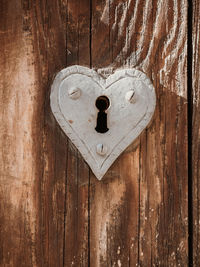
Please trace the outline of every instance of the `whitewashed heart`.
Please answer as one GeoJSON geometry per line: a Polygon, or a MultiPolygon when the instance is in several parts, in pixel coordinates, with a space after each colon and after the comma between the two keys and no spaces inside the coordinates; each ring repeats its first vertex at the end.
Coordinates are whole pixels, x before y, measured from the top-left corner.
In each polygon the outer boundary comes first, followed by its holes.
{"type": "Polygon", "coordinates": [[[133,142],[148,125],[154,113],[156,102],[155,90],[149,78],[143,73],[135,69],[120,69],[105,79],[93,70],[82,66],[71,66],[59,72],[54,81],[51,90],[50,102],[52,111],[59,124],[65,133],[79,150],[83,157],[99,180],[103,177],[106,172],[119,155],[133,142]],[[98,118],[102,113],[107,114],[103,120],[106,120],[107,129],[101,133],[102,125],[98,125],[98,118]],[[102,112],[100,109],[97,102],[100,96],[102,101],[108,99],[107,105],[102,112]]]}

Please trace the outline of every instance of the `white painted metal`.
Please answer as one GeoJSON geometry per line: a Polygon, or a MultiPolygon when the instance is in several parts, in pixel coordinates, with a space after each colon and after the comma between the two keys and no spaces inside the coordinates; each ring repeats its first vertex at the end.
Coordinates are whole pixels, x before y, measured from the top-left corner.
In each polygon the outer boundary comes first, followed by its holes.
{"type": "Polygon", "coordinates": [[[156,101],[155,90],[149,78],[143,73],[135,69],[122,69],[117,71],[106,79],[99,75],[94,70],[81,66],[71,66],[59,72],[56,77],[52,85],[50,98],[51,104],[51,108],[55,117],[63,130],[78,149],[98,179],[100,180],[118,156],[136,139],[149,123],[154,112],[156,101]],[[95,105],[96,99],[102,95],[108,96],[110,102],[110,106],[107,111],[107,120],[109,131],[103,134],[96,132],[95,127],[96,127],[98,110],[95,105]]]}

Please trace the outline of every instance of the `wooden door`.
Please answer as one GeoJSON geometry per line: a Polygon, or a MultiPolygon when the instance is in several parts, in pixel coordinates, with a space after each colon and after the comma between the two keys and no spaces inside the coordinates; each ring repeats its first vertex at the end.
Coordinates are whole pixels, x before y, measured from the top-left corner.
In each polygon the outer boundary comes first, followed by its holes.
{"type": "Polygon", "coordinates": [[[193,1],[193,6],[185,0],[58,0],[52,1],[2,0],[0,4],[0,45],[1,105],[0,148],[0,266],[26,267],[31,266],[77,266],[105,267],[116,266],[120,267],[133,266],[178,266],[200,266],[199,225],[199,121],[199,61],[200,47],[199,43],[200,11],[199,0],[193,1]],[[152,122],[136,141],[126,149],[109,170],[102,181],[97,180],[79,153],[62,131],[51,113],[49,101],[50,87],[57,72],[66,67],[77,64],[96,69],[101,75],[111,73],[117,68],[134,67],[142,71],[151,79],[156,90],[157,100],[156,110],[152,122]]]}

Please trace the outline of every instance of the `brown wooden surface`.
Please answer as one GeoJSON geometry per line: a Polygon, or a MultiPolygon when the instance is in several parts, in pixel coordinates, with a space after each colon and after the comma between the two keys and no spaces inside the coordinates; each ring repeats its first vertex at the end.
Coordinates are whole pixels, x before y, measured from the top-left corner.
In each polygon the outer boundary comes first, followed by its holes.
{"type": "MultiPolygon", "coordinates": [[[[89,229],[88,203],[89,195],[89,169],[74,146],[69,141],[68,149],[66,181],[66,199],[65,204],[66,208],[65,215],[65,227],[64,250],[64,257],[63,266],[88,266],[88,257],[89,253],[88,249],[89,245],[88,235],[89,229]]],[[[90,4],[89,0],[80,0],[76,1],[72,0],[68,0],[67,5],[67,40],[66,44],[67,54],[67,66],[75,64],[85,65],[89,66],[90,62],[90,4]]]]}
{"type": "Polygon", "coordinates": [[[193,176],[192,175],[193,183],[193,241],[193,259],[194,267],[200,266],[200,256],[199,258],[200,252],[200,193],[199,191],[200,187],[199,183],[200,175],[200,125],[200,67],[200,43],[199,39],[200,31],[200,1],[193,1],[193,32],[192,30],[193,36],[192,40],[193,48],[192,76],[193,96],[193,132],[192,155],[192,160],[193,166],[192,164],[193,176]]]}
{"type": "Polygon", "coordinates": [[[56,125],[50,112],[49,101],[49,90],[54,74],[66,65],[66,5],[57,0],[50,3],[43,1],[6,1],[1,1],[0,27],[1,49],[0,65],[1,81],[1,170],[0,197],[1,213],[0,226],[1,224],[0,260],[1,266],[63,266],[63,255],[65,194],[67,139],[56,125]]]}
{"type": "Polygon", "coordinates": [[[157,107],[152,125],[140,136],[140,144],[135,148],[130,147],[115,163],[102,182],[98,182],[93,176],[91,180],[91,214],[90,218],[91,232],[91,266],[98,266],[150,266],[187,266],[187,146],[187,114],[186,61],[187,1],[176,1],[176,5],[171,1],[108,1],[104,2],[96,0],[93,4],[92,45],[92,66],[96,68],[106,67],[110,65],[113,67],[134,66],[145,72],[152,80],[157,92],[157,107]]]}
{"type": "MultiPolygon", "coordinates": [[[[170,1],[118,0],[80,0],[30,1],[2,0],[0,12],[0,52],[1,105],[0,200],[0,266],[89,266],[93,267],[126,266],[188,266],[188,231],[187,126],[187,67],[186,63],[187,45],[187,0],[170,1]],[[61,130],[50,111],[49,100],[50,87],[56,73],[63,68],[75,64],[96,68],[101,73],[111,73],[112,69],[123,67],[135,67],[144,72],[150,77],[155,87],[157,96],[157,106],[152,123],[142,134],[115,162],[101,182],[96,179],[78,152],[61,130]]],[[[194,231],[195,260],[198,264],[198,190],[195,188],[194,231]]],[[[198,85],[199,71],[195,68],[195,93],[198,102],[198,85]]],[[[198,65],[199,45],[196,40],[195,61],[198,65]]],[[[198,186],[198,167],[196,163],[194,186],[198,186]]],[[[194,127],[194,140],[198,140],[199,124],[194,127]]],[[[199,22],[198,11],[194,10],[197,18],[195,28],[198,33],[199,22]]],[[[194,155],[198,160],[198,147],[194,147],[194,155]]],[[[195,109],[194,116],[198,117],[198,109],[195,109]]],[[[197,40],[194,29],[194,39],[197,40]]]]}

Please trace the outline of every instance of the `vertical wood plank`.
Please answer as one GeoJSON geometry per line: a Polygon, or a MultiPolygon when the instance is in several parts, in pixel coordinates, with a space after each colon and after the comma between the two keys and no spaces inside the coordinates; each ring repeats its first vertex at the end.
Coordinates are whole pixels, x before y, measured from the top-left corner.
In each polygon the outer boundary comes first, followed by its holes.
{"type": "Polygon", "coordinates": [[[38,205],[38,210],[39,220],[37,226],[39,230],[39,240],[41,248],[38,247],[38,254],[41,265],[52,266],[63,266],[64,232],[64,207],[66,184],[66,171],[67,149],[67,139],[58,126],[51,112],[49,102],[50,89],[53,78],[58,71],[66,66],[66,8],[65,1],[56,1],[52,2],[38,1],[33,5],[32,18],[35,32],[34,39],[35,53],[37,53],[37,57],[35,65],[38,73],[39,90],[43,90],[44,94],[43,99],[43,119],[40,123],[43,131],[42,142],[42,147],[43,153],[41,156],[43,170],[42,175],[39,179],[36,190],[39,194],[38,205]]]}
{"type": "Polygon", "coordinates": [[[50,87],[54,74],[65,66],[65,15],[66,9],[63,1],[55,1],[49,4],[45,1],[38,1],[32,2],[24,0],[18,1],[1,2],[1,60],[0,64],[2,85],[1,96],[1,114],[2,118],[1,131],[1,232],[1,266],[62,266],[63,260],[64,205],[65,191],[66,139],[60,130],[56,126],[49,107],[49,97],[50,87]]]}
{"type": "Polygon", "coordinates": [[[21,12],[24,15],[23,7],[13,1],[7,2],[3,0],[1,8],[1,57],[0,61],[1,85],[1,144],[0,165],[1,181],[0,185],[1,209],[1,215],[0,220],[1,228],[0,232],[1,236],[1,241],[0,248],[1,254],[0,261],[1,265],[13,266],[19,265],[22,260],[22,266],[30,266],[36,262],[34,245],[35,241],[35,227],[36,213],[34,199],[32,194],[32,190],[35,180],[31,177],[37,173],[34,161],[38,159],[38,151],[33,148],[33,140],[38,133],[34,130],[30,121],[34,118],[36,118],[36,114],[34,106],[37,107],[36,98],[40,104],[40,97],[36,97],[35,90],[28,92],[27,88],[34,87],[35,74],[33,66],[34,59],[31,54],[32,50],[32,46],[30,37],[26,35],[23,29],[23,21],[17,19],[21,12]],[[22,99],[25,101],[26,105],[20,106],[22,99]],[[19,82],[24,76],[24,84],[19,82]],[[5,14],[15,15],[6,17],[5,14]]]}
{"type": "Polygon", "coordinates": [[[37,84],[35,84],[34,58],[32,52],[33,48],[28,26],[25,19],[27,10],[20,4],[15,1],[2,1],[1,8],[0,54],[1,96],[0,102],[1,104],[1,126],[0,130],[1,141],[0,145],[1,149],[0,156],[0,224],[0,233],[1,237],[0,248],[0,265],[3,266],[31,266],[36,263],[35,253],[36,231],[35,227],[36,215],[35,199],[32,193],[36,177],[39,173],[35,163],[39,158],[40,143],[38,143],[38,147],[34,149],[34,140],[41,130],[33,128],[32,121],[34,118],[37,122],[37,108],[40,109],[41,95],[37,94],[37,84]],[[23,83],[20,82],[23,77],[23,83]],[[29,91],[32,86],[33,90],[29,91]]]}
{"type": "Polygon", "coordinates": [[[192,38],[193,54],[192,71],[193,103],[191,103],[193,106],[193,127],[192,132],[193,136],[192,145],[192,167],[193,195],[193,201],[192,205],[193,209],[193,266],[196,267],[200,265],[200,261],[199,257],[200,253],[200,214],[199,216],[200,208],[200,195],[199,191],[200,171],[199,162],[200,164],[200,63],[199,65],[200,57],[200,44],[199,40],[200,30],[200,1],[192,1],[193,9],[192,30],[192,38]]]}
{"type": "Polygon", "coordinates": [[[93,0],[92,49],[92,67],[97,68],[103,68],[107,72],[118,67],[136,67],[144,72],[151,78],[156,89],[157,97],[157,106],[153,121],[147,130],[138,139],[139,147],[130,146],[113,165],[102,182],[98,182],[93,176],[91,180],[91,212],[90,216],[91,236],[91,265],[96,266],[150,266],[187,266],[188,240],[187,192],[188,188],[187,169],[187,79],[186,67],[187,29],[187,1],[183,0],[175,1],[126,1],[120,0],[108,1],[93,0]]]}
{"type": "MultiPolygon", "coordinates": [[[[88,200],[89,196],[88,192],[89,182],[89,169],[77,150],[69,140],[67,167],[67,181],[65,209],[65,237],[64,266],[88,266],[88,256],[89,252],[88,248],[89,244],[88,237],[88,226],[89,222],[88,213],[88,200]]],[[[77,0],[79,1],[68,0],[67,5],[68,14],[67,15],[67,41],[66,45],[67,53],[67,66],[77,64],[88,66],[90,66],[90,0],[77,0]]]]}

